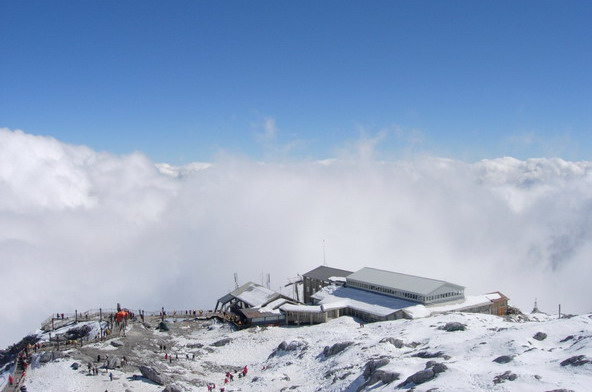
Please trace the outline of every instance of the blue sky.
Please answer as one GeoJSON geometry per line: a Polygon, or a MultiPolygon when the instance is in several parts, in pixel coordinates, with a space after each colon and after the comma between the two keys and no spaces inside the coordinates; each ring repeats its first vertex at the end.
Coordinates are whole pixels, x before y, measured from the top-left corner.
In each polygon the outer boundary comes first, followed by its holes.
{"type": "Polygon", "coordinates": [[[0,6],[0,126],[53,137],[68,143],[83,144],[97,150],[124,153],[140,150],[156,161],[176,164],[212,160],[222,151],[263,159],[306,158],[321,159],[335,156],[342,147],[362,137],[380,139],[379,150],[382,155],[398,157],[407,153],[426,153],[468,161],[505,156],[521,158],[555,156],[571,160],[591,160],[592,140],[592,5],[588,2],[375,1],[371,2],[203,1],[3,1],[0,6]]]}

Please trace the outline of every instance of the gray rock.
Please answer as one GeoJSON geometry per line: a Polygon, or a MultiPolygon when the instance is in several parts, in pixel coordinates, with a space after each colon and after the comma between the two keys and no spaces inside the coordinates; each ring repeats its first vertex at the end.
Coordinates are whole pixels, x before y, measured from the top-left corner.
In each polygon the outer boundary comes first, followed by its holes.
{"type": "Polygon", "coordinates": [[[533,339],[540,341],[542,341],[546,339],[547,338],[547,334],[543,332],[537,332],[533,337],[533,339]]]}
{"type": "Polygon", "coordinates": [[[564,367],[565,366],[581,366],[588,363],[592,363],[592,360],[587,359],[585,355],[576,355],[578,356],[573,356],[561,362],[560,365],[564,367]]]}
{"type": "Polygon", "coordinates": [[[158,329],[161,331],[165,331],[165,332],[170,330],[168,325],[165,321],[161,321],[158,325],[158,329]]]}
{"type": "Polygon", "coordinates": [[[444,330],[448,332],[460,331],[464,331],[466,329],[466,325],[463,324],[459,322],[448,322],[443,326],[438,329],[444,330]]]}
{"type": "Polygon", "coordinates": [[[434,361],[428,361],[424,370],[419,371],[414,374],[410,376],[403,382],[398,387],[403,387],[407,386],[412,387],[416,385],[419,385],[432,380],[438,376],[438,374],[445,372],[448,368],[445,364],[434,361]]]}
{"type": "Polygon", "coordinates": [[[187,344],[186,347],[191,349],[202,348],[204,345],[200,343],[189,343],[191,344],[187,344]]]}
{"type": "Polygon", "coordinates": [[[430,366],[426,366],[427,368],[431,367],[431,368],[435,374],[443,373],[444,372],[448,369],[446,365],[442,363],[434,363],[434,364],[430,366]]]}
{"type": "Polygon", "coordinates": [[[419,385],[432,380],[436,377],[436,373],[431,369],[425,369],[420,371],[419,371],[409,377],[408,378],[403,384],[406,385],[411,384],[415,385],[419,385]]]}
{"type": "Polygon", "coordinates": [[[400,378],[400,374],[396,372],[389,371],[382,369],[380,369],[375,372],[370,381],[369,384],[370,385],[374,383],[372,379],[376,379],[383,382],[384,384],[388,384],[399,379],[400,378]]]}
{"type": "Polygon", "coordinates": [[[503,355],[494,359],[493,362],[500,363],[498,364],[503,364],[511,362],[513,360],[513,356],[507,355],[503,355]]]}
{"type": "Polygon", "coordinates": [[[168,383],[170,379],[166,375],[161,373],[158,369],[150,366],[140,365],[139,369],[143,377],[144,377],[160,385],[164,385],[168,383]]]}
{"type": "Polygon", "coordinates": [[[219,347],[224,346],[232,342],[232,339],[230,338],[225,338],[220,340],[219,340],[211,344],[211,346],[219,347]]]}
{"type": "Polygon", "coordinates": [[[270,355],[268,358],[269,359],[279,355],[282,355],[289,352],[293,352],[299,350],[305,351],[308,347],[308,345],[306,342],[298,340],[294,340],[290,342],[282,341],[274,351],[270,355]]]}
{"type": "Polygon", "coordinates": [[[573,390],[563,389],[556,389],[547,391],[545,392],[574,392],[573,390]]]}
{"type": "Polygon", "coordinates": [[[122,342],[113,340],[109,343],[114,347],[122,347],[124,344],[122,342]]]}
{"type": "Polygon", "coordinates": [[[364,379],[369,379],[376,371],[377,369],[386,365],[390,362],[390,360],[386,358],[381,358],[383,359],[375,360],[371,360],[367,362],[364,368],[363,375],[364,379]]]}
{"type": "Polygon", "coordinates": [[[331,346],[326,346],[324,349],[322,354],[326,357],[334,356],[335,355],[341,352],[354,343],[350,341],[351,342],[345,342],[337,343],[331,346]]]}
{"type": "Polygon", "coordinates": [[[64,358],[65,356],[64,352],[58,351],[46,351],[41,354],[39,361],[42,363],[46,363],[57,359],[64,358]]]}
{"type": "Polygon", "coordinates": [[[184,392],[184,389],[180,386],[176,384],[169,384],[164,388],[162,392],[184,392]]]}
{"type": "Polygon", "coordinates": [[[367,362],[364,368],[363,375],[365,382],[357,388],[357,391],[361,391],[369,386],[374,384],[378,382],[383,382],[384,384],[388,384],[400,378],[400,374],[396,372],[378,369],[388,364],[391,361],[387,358],[382,358],[375,360],[371,360],[367,362]]]}
{"type": "Polygon", "coordinates": [[[111,369],[120,368],[121,366],[121,361],[119,358],[111,357],[113,358],[108,358],[105,364],[105,366],[107,369],[111,369]]]}
{"type": "Polygon", "coordinates": [[[450,357],[445,354],[441,351],[433,353],[432,353],[425,351],[421,351],[411,356],[416,357],[417,357],[425,359],[436,358],[442,358],[449,359],[450,357]]]}
{"type": "Polygon", "coordinates": [[[503,374],[495,376],[493,381],[495,385],[496,384],[502,383],[506,381],[513,381],[517,379],[517,375],[511,372],[512,371],[507,371],[503,373],[503,374]]]}
{"type": "Polygon", "coordinates": [[[397,339],[390,337],[386,338],[384,338],[379,341],[379,343],[389,343],[393,345],[397,348],[401,348],[404,346],[404,342],[400,339],[397,339]]]}
{"type": "Polygon", "coordinates": [[[77,370],[80,366],[80,364],[76,362],[75,362],[71,364],[71,368],[74,370],[77,370]]]}

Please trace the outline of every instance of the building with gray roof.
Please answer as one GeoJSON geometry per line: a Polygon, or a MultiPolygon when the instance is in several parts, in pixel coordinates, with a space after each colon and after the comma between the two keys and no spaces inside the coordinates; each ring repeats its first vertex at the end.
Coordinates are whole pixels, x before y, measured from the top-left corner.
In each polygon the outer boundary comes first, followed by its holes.
{"type": "Polygon", "coordinates": [[[343,279],[352,274],[352,271],[343,270],[326,266],[320,266],[302,275],[303,277],[303,297],[304,303],[310,304],[312,300],[311,296],[322,288],[334,283],[341,278],[343,279]]]}
{"type": "Polygon", "coordinates": [[[460,300],[464,299],[464,287],[459,285],[440,280],[410,275],[389,271],[366,267],[346,277],[347,286],[420,303],[423,304],[432,304],[460,300]]]}

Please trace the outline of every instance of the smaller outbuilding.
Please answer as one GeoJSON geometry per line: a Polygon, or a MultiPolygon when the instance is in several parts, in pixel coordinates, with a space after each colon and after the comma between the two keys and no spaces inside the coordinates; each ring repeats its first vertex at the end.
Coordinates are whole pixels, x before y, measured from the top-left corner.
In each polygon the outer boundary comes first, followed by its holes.
{"type": "Polygon", "coordinates": [[[303,279],[303,300],[305,304],[311,304],[313,301],[311,296],[324,287],[340,282],[344,283],[347,277],[353,273],[350,271],[324,266],[320,266],[302,275],[303,279]]]}
{"type": "Polygon", "coordinates": [[[286,303],[294,303],[294,300],[270,289],[252,282],[248,282],[217,300],[215,311],[227,312],[233,314],[237,319],[237,324],[246,326],[255,325],[260,325],[279,324],[284,323],[285,317],[279,308],[286,303]]]}

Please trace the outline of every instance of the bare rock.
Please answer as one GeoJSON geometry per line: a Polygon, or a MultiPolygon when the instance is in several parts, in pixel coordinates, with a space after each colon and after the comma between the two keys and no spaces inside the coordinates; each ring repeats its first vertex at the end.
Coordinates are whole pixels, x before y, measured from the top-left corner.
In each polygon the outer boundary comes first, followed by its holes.
{"type": "Polygon", "coordinates": [[[345,342],[337,343],[331,346],[326,346],[323,351],[322,354],[326,357],[334,356],[334,355],[338,354],[344,350],[348,347],[354,343],[350,341],[351,342],[345,342]]]}
{"type": "Polygon", "coordinates": [[[387,358],[383,358],[375,360],[371,360],[366,363],[362,376],[364,377],[365,381],[362,385],[359,386],[357,390],[359,391],[363,390],[367,387],[376,383],[381,382],[385,384],[388,384],[400,378],[400,374],[396,372],[385,370],[380,368],[388,364],[391,361],[387,358]]]}
{"type": "Polygon", "coordinates": [[[177,384],[169,384],[164,388],[162,392],[183,392],[185,391],[182,387],[177,384]]]}
{"type": "Polygon", "coordinates": [[[588,363],[592,363],[592,360],[588,359],[587,359],[585,355],[576,355],[578,356],[573,356],[561,362],[560,365],[564,367],[567,366],[580,366],[584,365],[588,363]]]}
{"type": "Polygon", "coordinates": [[[405,381],[400,384],[399,383],[399,387],[412,387],[416,385],[419,385],[432,380],[436,377],[436,373],[431,369],[425,369],[420,371],[419,371],[408,377],[405,381]]]}
{"type": "Polygon", "coordinates": [[[105,364],[105,366],[107,369],[111,369],[120,368],[121,366],[121,361],[119,358],[111,357],[113,358],[108,358],[105,364]]]}
{"type": "Polygon", "coordinates": [[[302,351],[307,350],[308,344],[304,341],[298,340],[294,340],[289,342],[283,340],[274,351],[269,355],[268,359],[272,358],[276,356],[285,354],[289,352],[302,351]]]}
{"type": "Polygon", "coordinates": [[[160,385],[164,385],[168,383],[170,379],[166,375],[162,373],[156,368],[150,366],[140,365],[139,369],[143,377],[144,377],[160,385]]]}
{"type": "Polygon", "coordinates": [[[509,355],[503,355],[494,359],[493,362],[495,362],[501,364],[505,364],[511,362],[514,358],[513,356],[509,355]]]}
{"type": "Polygon", "coordinates": [[[386,365],[390,362],[390,360],[386,358],[381,358],[383,359],[374,360],[374,359],[367,362],[364,368],[363,375],[364,378],[367,379],[376,372],[377,369],[386,365]]]}
{"type": "Polygon", "coordinates": [[[533,337],[533,339],[540,341],[542,341],[546,339],[547,338],[547,334],[543,332],[537,332],[533,337]]]}
{"type": "Polygon", "coordinates": [[[400,339],[396,339],[391,337],[387,337],[380,340],[379,343],[389,343],[393,345],[397,348],[401,348],[404,346],[404,342],[400,339]]]}
{"type": "Polygon", "coordinates": [[[444,325],[445,326],[439,327],[439,329],[444,330],[448,332],[463,331],[466,329],[466,325],[459,322],[449,322],[444,325]]]}
{"type": "Polygon", "coordinates": [[[425,359],[438,358],[450,359],[450,356],[447,355],[440,351],[433,353],[431,353],[427,351],[421,351],[411,356],[416,357],[417,357],[425,359]]]}
{"type": "Polygon", "coordinates": [[[446,365],[442,363],[434,361],[428,361],[426,364],[426,369],[431,368],[436,375],[444,372],[448,369],[446,365]]]}
{"type": "Polygon", "coordinates": [[[495,376],[493,381],[495,385],[496,384],[502,383],[506,381],[513,381],[517,379],[517,375],[511,372],[512,371],[507,371],[503,373],[503,374],[495,376]]]}
{"type": "Polygon", "coordinates": [[[232,342],[232,338],[226,338],[219,340],[211,344],[211,346],[219,347],[224,346],[232,342]]]}
{"type": "Polygon", "coordinates": [[[68,340],[75,340],[80,339],[84,337],[87,337],[90,331],[91,331],[91,327],[88,325],[84,325],[82,326],[69,329],[64,335],[64,338],[68,340]]]}
{"type": "Polygon", "coordinates": [[[66,357],[64,353],[60,351],[46,351],[41,354],[39,361],[42,363],[45,363],[66,357]]]}

